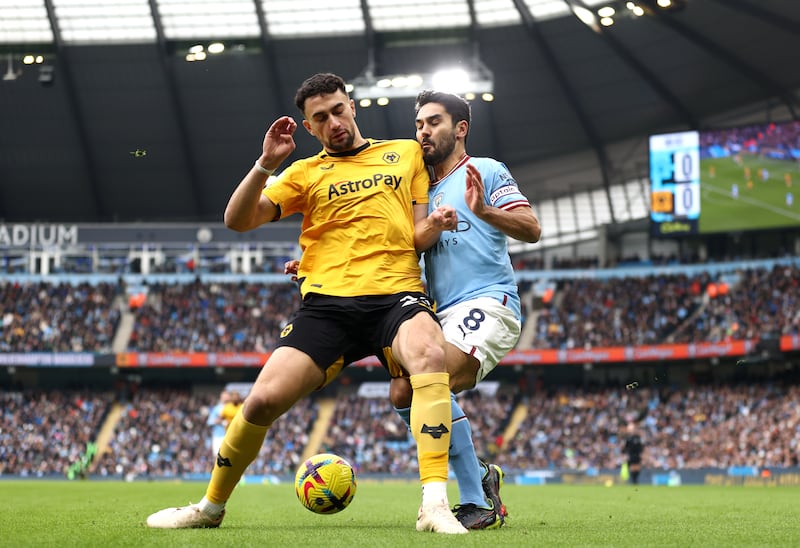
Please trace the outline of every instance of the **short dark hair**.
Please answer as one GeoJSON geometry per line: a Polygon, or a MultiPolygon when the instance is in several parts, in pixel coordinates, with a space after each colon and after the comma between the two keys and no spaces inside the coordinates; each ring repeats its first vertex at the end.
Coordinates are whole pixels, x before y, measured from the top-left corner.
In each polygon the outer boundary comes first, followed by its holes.
{"type": "Polygon", "coordinates": [[[471,123],[471,109],[470,105],[465,99],[458,95],[446,92],[442,92],[433,90],[424,90],[417,95],[415,106],[415,113],[418,114],[420,108],[426,104],[431,103],[441,104],[445,110],[451,117],[454,125],[462,120],[468,122],[468,130],[471,123]]]}
{"type": "Polygon", "coordinates": [[[338,90],[347,95],[346,84],[344,80],[337,75],[330,73],[318,73],[306,79],[298,89],[295,96],[295,103],[298,109],[303,113],[306,100],[311,97],[324,94],[333,94],[338,90]]]}

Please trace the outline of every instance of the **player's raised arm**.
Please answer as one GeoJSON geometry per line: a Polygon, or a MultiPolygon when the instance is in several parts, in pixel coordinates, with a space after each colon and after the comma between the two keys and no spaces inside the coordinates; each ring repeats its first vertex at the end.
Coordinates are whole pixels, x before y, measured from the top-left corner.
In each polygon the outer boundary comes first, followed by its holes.
{"type": "Polygon", "coordinates": [[[481,219],[507,235],[518,240],[531,243],[537,242],[541,235],[541,229],[539,221],[532,208],[524,205],[509,210],[505,210],[491,206],[485,201],[485,189],[481,175],[478,169],[473,164],[467,164],[465,200],[470,209],[481,219]]]}
{"type": "Polygon", "coordinates": [[[274,220],[278,214],[278,208],[262,193],[267,179],[277,168],[286,157],[293,152],[296,146],[293,136],[298,124],[289,116],[283,116],[272,123],[265,135],[262,147],[262,154],[234,191],[227,205],[224,215],[224,221],[227,227],[240,232],[251,230],[267,222],[274,220]]]}

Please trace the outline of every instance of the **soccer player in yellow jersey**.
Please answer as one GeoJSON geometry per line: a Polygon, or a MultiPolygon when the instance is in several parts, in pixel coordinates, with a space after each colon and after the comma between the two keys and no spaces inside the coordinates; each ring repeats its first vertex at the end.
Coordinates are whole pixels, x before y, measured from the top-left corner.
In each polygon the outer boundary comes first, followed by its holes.
{"type": "Polygon", "coordinates": [[[222,422],[226,429],[230,424],[242,405],[242,396],[236,391],[229,392],[229,397],[222,407],[220,414],[222,422]]]}
{"type": "Polygon", "coordinates": [[[261,155],[232,194],[225,212],[225,224],[236,231],[246,231],[296,213],[304,215],[300,240],[303,255],[297,271],[303,300],[299,310],[283,331],[276,348],[263,367],[240,411],[230,424],[217,457],[206,493],[200,503],[163,510],[148,517],[147,526],[159,528],[218,527],[224,516],[224,506],[248,465],[255,459],[271,424],[303,397],[330,382],[345,365],[375,353],[392,377],[409,376],[412,387],[411,429],[417,445],[422,497],[416,524],[417,530],[451,534],[468,533],[450,511],[446,489],[451,423],[449,380],[444,361],[444,337],[422,284],[415,244],[415,232],[455,229],[455,214],[446,208],[428,215],[428,176],[419,145],[413,140],[381,141],[363,138],[355,121],[355,106],[339,76],[319,73],[306,80],[297,91],[294,102],[304,116],[303,127],[324,146],[318,155],[293,162],[268,186],[267,179],[295,149],[296,122],[288,115],[277,119],[266,132],[261,155]]]}
{"type": "Polygon", "coordinates": [[[219,402],[211,408],[207,420],[207,424],[210,428],[212,440],[212,449],[215,455],[217,453],[224,437],[225,432],[230,421],[223,419],[222,414],[224,407],[230,403],[230,392],[224,389],[220,394],[219,402]]]}
{"type": "Polygon", "coordinates": [[[223,390],[220,395],[220,400],[210,411],[207,421],[207,425],[211,428],[212,440],[212,447],[215,455],[218,452],[229,424],[237,413],[242,404],[242,400],[241,396],[238,392],[234,391],[223,390]]]}

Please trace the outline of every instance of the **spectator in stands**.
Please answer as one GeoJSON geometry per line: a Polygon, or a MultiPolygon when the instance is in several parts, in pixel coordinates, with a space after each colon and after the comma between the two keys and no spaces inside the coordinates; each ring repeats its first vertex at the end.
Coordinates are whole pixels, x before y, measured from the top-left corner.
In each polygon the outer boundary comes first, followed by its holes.
{"type": "Polygon", "coordinates": [[[444,365],[444,338],[423,289],[415,246],[414,223],[434,223],[437,228],[455,229],[455,219],[450,210],[427,216],[428,177],[418,144],[408,141],[376,141],[363,138],[355,121],[355,106],[339,76],[319,73],[304,81],[294,101],[305,117],[302,126],[322,143],[324,150],[316,156],[294,162],[265,189],[267,178],[295,150],[296,121],[285,115],[271,124],[262,143],[262,154],[231,196],[225,215],[226,226],[242,232],[296,213],[304,214],[300,242],[304,252],[298,271],[303,303],[262,370],[241,410],[228,428],[205,496],[199,504],[163,510],[148,517],[147,524],[159,528],[216,527],[223,521],[225,504],[249,464],[255,459],[271,424],[297,401],[332,380],[344,365],[376,353],[393,376],[410,373],[414,394],[412,405],[423,493],[416,529],[456,535],[468,532],[451,513],[447,502],[448,448],[450,441],[451,417],[448,395],[449,376],[444,365]]]}
{"type": "MultiPolygon", "coordinates": [[[[469,157],[465,147],[471,123],[469,103],[458,95],[427,90],[416,97],[416,137],[422,148],[424,160],[432,171],[428,210],[433,217],[442,205],[453,207],[459,220],[456,229],[446,231],[431,220],[417,240],[417,249],[424,252],[425,270],[429,293],[435,302],[447,343],[446,362],[450,377],[450,387],[453,393],[472,388],[492,371],[503,356],[517,344],[521,328],[521,306],[507,244],[508,236],[526,242],[538,242],[541,231],[539,220],[504,164],[490,158],[469,157]]],[[[460,522],[469,529],[496,528],[504,523],[506,512],[498,494],[503,472],[498,467],[479,462],[475,452],[470,424],[455,397],[451,394],[453,424],[450,451],[450,461],[459,485],[460,503],[454,510],[460,522]]],[[[391,380],[391,400],[406,424],[411,425],[412,389],[407,377],[391,380]]]]}

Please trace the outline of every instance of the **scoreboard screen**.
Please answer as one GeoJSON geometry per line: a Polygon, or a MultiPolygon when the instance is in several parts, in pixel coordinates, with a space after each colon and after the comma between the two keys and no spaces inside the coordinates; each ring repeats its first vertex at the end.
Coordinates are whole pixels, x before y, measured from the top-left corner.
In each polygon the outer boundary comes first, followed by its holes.
{"type": "Polygon", "coordinates": [[[695,131],[683,132],[651,136],[649,141],[651,194],[651,224],[654,235],[661,236],[676,236],[697,233],[701,211],[700,192],[700,140],[699,133],[695,131]]]}
{"type": "Polygon", "coordinates": [[[800,172],[800,121],[788,121],[695,131],[653,135],[649,139],[651,195],[650,205],[652,235],[660,237],[800,227],[800,200],[795,198],[800,172]]]}

